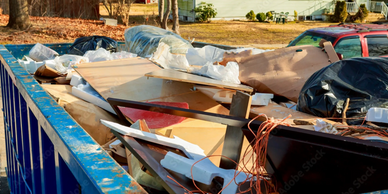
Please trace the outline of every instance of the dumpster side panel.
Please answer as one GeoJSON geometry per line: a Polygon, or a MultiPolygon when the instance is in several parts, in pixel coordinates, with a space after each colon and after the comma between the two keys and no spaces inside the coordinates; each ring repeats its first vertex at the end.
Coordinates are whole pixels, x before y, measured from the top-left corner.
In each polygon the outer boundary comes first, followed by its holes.
{"type": "MultiPolygon", "coordinates": [[[[15,57],[20,58],[28,52],[33,45],[0,45],[0,64],[1,90],[3,97],[3,108],[7,155],[7,173],[12,193],[116,193],[146,193],[144,189],[130,176],[71,118],[66,111],[55,102],[26,70],[20,66],[15,57]]],[[[70,44],[54,44],[49,46],[62,54],[66,52],[70,44]]]]}

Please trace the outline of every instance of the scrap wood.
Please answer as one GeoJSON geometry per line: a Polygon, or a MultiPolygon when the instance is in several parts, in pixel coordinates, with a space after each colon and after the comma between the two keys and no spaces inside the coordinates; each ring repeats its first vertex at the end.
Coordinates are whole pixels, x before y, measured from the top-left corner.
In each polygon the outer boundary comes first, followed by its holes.
{"type": "MultiPolygon", "coordinates": [[[[116,136],[120,139],[120,135],[116,133],[126,134],[123,138],[127,140],[145,141],[169,147],[173,149],[164,153],[164,158],[153,156],[152,157],[158,161],[165,167],[171,170],[170,172],[175,171],[184,176],[188,176],[187,172],[191,170],[185,166],[191,167],[196,161],[207,159],[206,161],[197,166],[196,170],[190,172],[195,174],[200,172],[201,176],[197,175],[193,179],[210,186],[215,176],[223,177],[225,181],[223,188],[225,188],[236,192],[239,186],[234,183],[234,177],[230,177],[227,172],[231,171],[235,173],[235,170],[227,170],[216,167],[210,160],[205,157],[203,150],[196,145],[184,141],[176,137],[170,138],[159,136],[126,127],[119,124],[106,121],[100,121],[103,123],[113,129],[116,136]],[[175,153],[178,152],[174,148],[180,150],[182,153],[175,153]],[[204,170],[208,175],[203,174],[204,170]],[[171,160],[176,161],[171,164],[171,160]],[[132,137],[134,138],[129,138],[128,136],[132,137]],[[208,171],[209,169],[213,170],[208,171]]],[[[156,170],[152,164],[151,153],[146,151],[141,151],[140,145],[136,145],[132,141],[132,145],[128,145],[128,148],[133,150],[132,152],[150,171],[154,176],[158,176],[163,179],[158,172],[161,169],[156,170]],[[140,150],[140,154],[137,150],[140,150]]],[[[245,181],[247,175],[241,174],[240,174],[239,179],[235,179],[240,183],[245,181]]],[[[169,186],[164,185],[167,190],[173,189],[169,186]]],[[[131,142],[125,141],[124,145],[128,144],[131,142]]],[[[154,147],[151,152],[156,150],[154,147]]]]}
{"type": "Polygon", "coordinates": [[[102,145],[111,140],[115,136],[109,131],[111,130],[99,122],[100,118],[101,119],[117,122],[119,122],[119,120],[111,114],[97,106],[74,96],[71,94],[72,88],[70,85],[41,85],[49,94],[57,99],[59,105],[63,107],[76,122],[98,143],[102,145]]]}
{"type": "MultiPolygon", "coordinates": [[[[145,120],[148,124],[148,125],[151,129],[155,129],[167,127],[173,125],[180,123],[185,120],[185,117],[183,117],[167,114],[155,112],[136,109],[135,108],[123,107],[120,106],[119,109],[124,116],[131,119],[132,120],[145,120]]],[[[189,107],[188,103],[184,102],[165,102],[153,101],[155,102],[150,102],[148,103],[175,107],[181,108],[188,109],[189,107]]]]}
{"type": "MultiPolygon", "coordinates": [[[[315,125],[317,119],[321,119],[328,123],[329,123],[335,126],[343,126],[340,123],[323,118],[308,114],[298,111],[284,107],[275,103],[269,103],[269,105],[267,106],[263,106],[259,107],[255,106],[252,106],[250,112],[251,113],[250,118],[253,118],[258,115],[263,114],[267,115],[268,117],[272,117],[275,119],[283,119],[287,117],[288,115],[292,115],[291,119],[287,119],[290,123],[294,123],[296,125],[315,125]]],[[[266,120],[263,118],[258,118],[258,120],[262,121],[266,120]]]]}
{"type": "Polygon", "coordinates": [[[247,92],[251,93],[253,92],[253,88],[252,87],[241,84],[234,84],[225,82],[202,76],[192,74],[175,70],[171,69],[163,69],[155,71],[148,73],[144,75],[148,77],[153,77],[162,79],[171,80],[196,84],[201,84],[207,86],[214,86],[220,88],[224,88],[238,90],[247,92]]]}
{"type": "Polygon", "coordinates": [[[41,66],[36,70],[35,75],[43,77],[46,77],[53,78],[61,76],[61,73],[54,69],[46,65],[43,65],[41,66]]]}
{"type": "Polygon", "coordinates": [[[349,107],[350,99],[351,98],[347,98],[346,101],[345,106],[342,113],[342,123],[345,125],[347,125],[346,118],[346,113],[349,107]]]}
{"type": "MultiPolygon", "coordinates": [[[[167,102],[187,102],[191,110],[203,111],[227,115],[229,114],[229,110],[199,91],[193,91],[194,84],[166,80],[155,78],[148,78],[144,76],[147,73],[159,70],[161,68],[146,59],[134,58],[120,60],[100,62],[85,64],[79,64],[75,69],[100,95],[106,99],[110,97],[118,99],[129,100],[144,102],[160,101],[167,102]]],[[[217,149],[218,143],[225,133],[226,126],[219,123],[213,123],[191,118],[187,118],[182,122],[178,124],[155,130],[156,134],[159,132],[165,136],[165,132],[172,129],[172,134],[185,133],[192,135],[184,139],[193,143],[197,143],[195,137],[201,137],[202,142],[197,142],[199,146],[204,149],[206,154],[213,150],[217,149]],[[204,136],[202,132],[206,129],[213,130],[218,134],[214,136],[204,136]],[[193,129],[189,131],[179,130],[173,130],[180,127],[192,127],[193,129]],[[201,128],[204,130],[196,130],[201,128]]]]}
{"type": "Polygon", "coordinates": [[[133,125],[132,123],[131,128],[133,128],[138,129],[142,131],[149,132],[151,133],[150,129],[149,129],[147,124],[145,120],[143,119],[139,120],[141,119],[137,120],[133,125]]]}

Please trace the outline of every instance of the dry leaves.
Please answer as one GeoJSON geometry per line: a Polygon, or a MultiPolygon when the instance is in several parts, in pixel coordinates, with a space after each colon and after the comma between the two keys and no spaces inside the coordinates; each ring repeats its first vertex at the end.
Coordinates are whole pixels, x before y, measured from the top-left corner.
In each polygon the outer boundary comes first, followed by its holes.
{"type": "Polygon", "coordinates": [[[23,31],[18,31],[5,27],[8,22],[8,15],[0,15],[0,44],[10,44],[41,43],[73,42],[78,37],[95,35],[106,36],[114,39],[118,41],[124,41],[124,30],[132,26],[125,26],[121,25],[115,26],[107,26],[103,24],[103,21],[93,20],[76,19],[52,17],[38,17],[30,16],[32,26],[30,29],[23,31]]]}

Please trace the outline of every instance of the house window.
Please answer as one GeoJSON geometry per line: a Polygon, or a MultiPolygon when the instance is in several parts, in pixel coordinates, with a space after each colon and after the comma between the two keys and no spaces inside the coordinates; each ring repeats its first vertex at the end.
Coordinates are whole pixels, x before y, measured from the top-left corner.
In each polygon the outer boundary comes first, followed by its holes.
{"type": "Polygon", "coordinates": [[[369,56],[372,57],[376,57],[381,56],[388,55],[388,40],[387,35],[374,35],[369,36],[366,36],[368,48],[369,56]]]}
{"type": "Polygon", "coordinates": [[[361,44],[359,36],[351,36],[349,37],[345,37],[339,40],[335,46],[335,51],[343,55],[343,59],[345,59],[355,57],[362,57],[362,51],[361,44]]]}

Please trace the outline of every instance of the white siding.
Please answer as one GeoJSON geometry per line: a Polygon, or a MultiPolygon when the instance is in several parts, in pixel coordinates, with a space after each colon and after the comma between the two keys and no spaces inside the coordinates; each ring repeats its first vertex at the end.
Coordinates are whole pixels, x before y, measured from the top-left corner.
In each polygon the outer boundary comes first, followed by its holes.
{"type": "MultiPolygon", "coordinates": [[[[245,15],[252,9],[256,14],[260,12],[264,12],[265,13],[269,11],[282,12],[289,12],[290,15],[294,15],[294,10],[298,11],[298,15],[320,15],[322,12],[322,10],[331,4],[332,0],[322,0],[318,1],[308,0],[202,0],[208,3],[212,3],[217,10],[218,14],[217,14],[216,18],[245,18],[245,15]]],[[[201,0],[196,1],[197,4],[201,2],[201,0]]]]}

